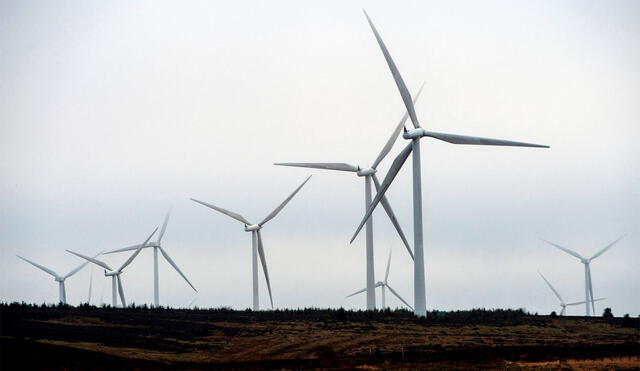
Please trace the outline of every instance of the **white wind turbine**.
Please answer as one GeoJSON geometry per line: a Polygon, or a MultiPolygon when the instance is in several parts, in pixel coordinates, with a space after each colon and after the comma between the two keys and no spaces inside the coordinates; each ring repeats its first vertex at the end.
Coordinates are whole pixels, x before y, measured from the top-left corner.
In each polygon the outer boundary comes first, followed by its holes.
{"type": "MultiPolygon", "coordinates": [[[[392,251],[390,249],[389,253],[384,281],[378,281],[375,285],[376,288],[381,286],[382,294],[382,305],[381,307],[383,310],[386,309],[386,297],[385,288],[388,288],[392,294],[393,294],[409,308],[413,311],[413,307],[406,302],[397,292],[388,285],[388,278],[390,269],[391,255],[392,251]]],[[[347,296],[347,298],[361,293],[367,291],[367,287],[347,296]]]]}
{"type": "Polygon", "coordinates": [[[585,302],[586,316],[591,316],[591,310],[592,308],[595,315],[595,306],[593,298],[593,291],[590,267],[590,262],[601,255],[609,249],[624,237],[623,235],[589,258],[584,257],[574,251],[556,244],[546,240],[542,240],[545,242],[579,259],[584,266],[585,282],[585,302]],[[589,304],[591,301],[591,307],[589,304]]]}
{"type": "MultiPolygon", "coordinates": [[[[359,177],[364,177],[365,183],[365,212],[371,203],[372,197],[372,191],[371,184],[373,180],[376,190],[380,190],[380,183],[376,174],[377,168],[380,163],[390,151],[399,134],[402,130],[408,118],[408,113],[405,113],[381,151],[373,163],[370,168],[362,168],[358,165],[354,165],[345,163],[275,163],[275,165],[311,168],[352,172],[359,177]]],[[[366,293],[367,310],[371,310],[375,309],[375,290],[374,265],[373,230],[372,218],[369,218],[366,224],[366,293]]],[[[381,198],[382,205],[388,216],[398,233],[412,259],[413,259],[413,253],[386,196],[381,198]]],[[[418,99],[422,90],[422,86],[414,98],[414,103],[418,99]]]]}
{"type": "Polygon", "coordinates": [[[127,306],[126,303],[122,282],[120,275],[123,273],[123,269],[129,265],[146,245],[157,230],[157,227],[152,233],[119,268],[114,270],[107,264],[97,259],[93,258],[69,250],[65,250],[68,252],[95,264],[105,269],[104,273],[105,277],[112,277],[112,306],[117,307],[117,292],[119,292],[122,306],[123,308],[127,306]]]}
{"type": "MultiPolygon", "coordinates": [[[[168,211],[166,215],[158,237],[157,241],[147,243],[143,248],[153,247],[154,251],[154,306],[159,307],[159,284],[158,261],[158,249],[165,259],[176,271],[192,288],[196,292],[197,292],[196,288],[191,283],[164,249],[162,248],[161,243],[163,237],[167,226],[171,211],[168,211]]],[[[131,246],[107,252],[104,255],[108,254],[134,250],[138,249],[142,245],[134,245],[131,246]]]]}
{"type": "MultiPolygon", "coordinates": [[[[16,256],[28,263],[36,267],[53,276],[55,281],[59,283],[59,302],[63,304],[67,304],[66,297],[65,280],[75,274],[88,264],[88,262],[83,263],[65,275],[59,275],[54,271],[37,263],[36,263],[18,255],[16,256]]],[[[100,255],[99,252],[96,256],[100,255]]]]}
{"type": "Polygon", "coordinates": [[[422,205],[421,170],[420,139],[424,137],[430,137],[455,144],[536,147],[548,148],[548,146],[502,140],[433,132],[427,131],[420,126],[410,94],[399,72],[384,43],[365,10],[365,15],[380,47],[397,86],[414,128],[403,133],[403,138],[411,141],[394,160],[379,190],[368,209],[364,217],[351,240],[353,241],[391,184],[411,152],[413,152],[413,211],[414,233],[414,291],[415,315],[426,316],[426,301],[423,238],[422,205]]]}
{"type": "MultiPolygon", "coordinates": [[[[588,301],[582,301],[578,302],[566,303],[564,301],[558,292],[543,275],[539,272],[538,271],[539,274],[553,292],[558,299],[559,299],[561,308],[560,314],[561,316],[565,315],[566,309],[567,306],[571,306],[583,304],[588,303],[588,301]]],[[[594,301],[599,301],[607,299],[605,298],[601,298],[597,299],[592,300],[594,301]]]]}
{"type": "Polygon", "coordinates": [[[267,222],[276,216],[307,182],[311,177],[310,175],[303,183],[274,210],[268,215],[258,224],[253,224],[241,215],[233,212],[196,199],[190,198],[195,202],[215,210],[243,223],[245,232],[252,232],[252,271],[253,293],[253,310],[259,310],[258,275],[258,256],[259,254],[268,290],[272,309],[273,304],[271,288],[260,230],[267,222]]]}

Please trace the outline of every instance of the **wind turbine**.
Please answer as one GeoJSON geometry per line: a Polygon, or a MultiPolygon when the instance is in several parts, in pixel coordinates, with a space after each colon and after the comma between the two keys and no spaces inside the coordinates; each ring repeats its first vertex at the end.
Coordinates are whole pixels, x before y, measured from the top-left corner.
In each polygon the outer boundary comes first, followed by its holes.
{"type": "MultiPolygon", "coordinates": [[[[364,177],[365,183],[365,212],[371,203],[372,197],[371,182],[375,184],[376,190],[379,190],[380,184],[378,177],[376,176],[377,168],[380,163],[391,150],[408,117],[406,112],[385,144],[380,153],[369,168],[362,168],[358,165],[354,165],[345,163],[275,163],[275,165],[311,168],[351,172],[355,173],[358,177],[364,177]]],[[[366,222],[366,275],[367,309],[371,310],[375,309],[375,290],[374,265],[373,230],[372,217],[366,222]]],[[[398,233],[412,259],[413,259],[413,253],[392,209],[390,204],[386,197],[382,197],[381,202],[388,216],[398,233]]],[[[414,98],[414,102],[417,100],[422,90],[422,86],[414,98]]]]}
{"type": "Polygon", "coordinates": [[[119,292],[121,301],[122,307],[126,307],[126,302],[122,282],[120,275],[123,273],[123,269],[129,265],[146,245],[153,235],[154,235],[158,228],[156,228],[152,233],[118,269],[114,270],[107,264],[97,259],[93,258],[68,250],[66,251],[104,268],[105,277],[112,277],[112,303],[113,307],[117,307],[117,292],[119,292]]]}
{"type": "Polygon", "coordinates": [[[585,278],[585,302],[586,316],[591,316],[591,310],[592,308],[595,315],[595,307],[594,302],[597,300],[593,300],[593,291],[590,267],[590,262],[601,255],[609,249],[624,237],[624,234],[617,239],[589,258],[584,257],[574,251],[551,242],[543,239],[543,241],[579,259],[584,266],[585,278]],[[591,302],[591,307],[589,306],[589,302],[591,302]]]}
{"type": "Polygon", "coordinates": [[[364,217],[351,240],[353,241],[380,201],[410,154],[413,152],[413,210],[414,232],[414,296],[415,308],[414,313],[419,316],[426,316],[426,301],[423,238],[422,203],[421,170],[420,139],[424,137],[430,137],[455,144],[512,146],[549,148],[548,146],[495,139],[441,133],[428,131],[420,126],[410,94],[396,66],[379,34],[365,10],[365,15],[379,45],[394,79],[410,118],[414,126],[412,130],[404,131],[403,138],[411,141],[400,153],[393,162],[378,192],[366,212],[364,217]]]}
{"type": "MultiPolygon", "coordinates": [[[[63,304],[67,304],[66,297],[65,280],[75,274],[88,264],[88,262],[83,263],[65,275],[63,276],[58,274],[54,271],[37,263],[36,263],[16,254],[16,256],[28,263],[36,267],[53,276],[55,281],[59,283],[59,302],[63,304]]],[[[99,252],[96,256],[100,255],[99,252]]]]}
{"type": "MultiPolygon", "coordinates": [[[[386,297],[385,288],[388,288],[392,294],[393,294],[408,307],[413,311],[413,307],[406,302],[399,294],[388,285],[388,280],[389,272],[390,268],[391,256],[392,251],[390,249],[389,253],[384,281],[378,281],[375,285],[376,288],[381,286],[382,294],[382,310],[386,309],[386,297]]],[[[352,294],[348,295],[347,298],[361,293],[366,291],[368,289],[364,287],[364,289],[357,291],[352,294]]]]}
{"type": "MultiPolygon", "coordinates": [[[[560,314],[561,316],[565,315],[567,305],[568,306],[570,306],[584,304],[589,302],[588,300],[584,301],[569,303],[565,303],[561,296],[560,295],[557,291],[543,275],[539,272],[538,271],[539,274],[556,296],[559,299],[561,308],[562,308],[560,314]]],[[[594,301],[599,301],[607,299],[605,298],[601,298],[597,299],[592,300],[594,301]]]]}
{"type": "Polygon", "coordinates": [[[259,254],[268,290],[272,309],[273,303],[269,277],[265,257],[262,239],[260,231],[263,226],[270,220],[276,216],[307,182],[311,177],[310,175],[303,183],[274,210],[268,215],[258,224],[253,224],[241,215],[236,213],[193,198],[191,200],[226,215],[243,223],[245,232],[252,232],[252,269],[253,291],[253,311],[259,310],[258,277],[258,270],[257,263],[259,254]]]}
{"type": "MultiPolygon", "coordinates": [[[[169,210],[166,215],[161,229],[156,242],[150,242],[141,247],[144,248],[153,247],[154,251],[154,306],[159,307],[159,284],[158,261],[158,250],[160,251],[165,259],[192,288],[196,293],[197,291],[195,288],[164,249],[162,248],[161,243],[163,237],[167,226],[171,211],[169,210]]],[[[116,253],[126,251],[137,250],[142,245],[134,245],[131,246],[107,252],[106,254],[116,253]]]]}

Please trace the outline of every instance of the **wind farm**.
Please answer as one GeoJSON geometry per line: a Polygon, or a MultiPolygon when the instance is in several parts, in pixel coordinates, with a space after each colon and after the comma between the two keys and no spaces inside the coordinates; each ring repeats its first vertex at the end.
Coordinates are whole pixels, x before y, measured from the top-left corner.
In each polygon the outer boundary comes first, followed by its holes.
{"type": "Polygon", "coordinates": [[[161,243],[163,237],[166,230],[170,215],[170,211],[168,211],[166,215],[157,239],[154,244],[148,242],[144,245],[135,245],[119,249],[117,249],[104,253],[108,254],[134,250],[143,249],[150,247],[153,247],[154,257],[153,281],[154,283],[154,306],[159,307],[159,281],[158,258],[158,249],[164,258],[186,282],[196,293],[197,291],[193,285],[165,250],[162,248],[161,243]]]}
{"type": "Polygon", "coordinates": [[[108,264],[100,260],[93,258],[68,250],[66,251],[72,254],[84,259],[89,262],[104,268],[104,273],[105,277],[111,277],[112,285],[112,306],[117,307],[117,296],[119,293],[122,308],[127,306],[121,276],[124,270],[137,256],[140,252],[147,244],[153,235],[157,231],[157,227],[143,243],[138,246],[134,253],[130,255],[126,261],[116,269],[111,268],[108,264]]]}
{"type": "Polygon", "coordinates": [[[631,143],[637,125],[638,77],[638,3],[537,3],[370,3],[364,10],[342,2],[262,4],[117,2],[76,7],[47,0],[34,6],[11,0],[0,5],[3,16],[0,115],[4,126],[0,164],[7,181],[0,183],[0,369],[381,369],[640,369],[638,235],[637,159],[640,149],[631,143]]]}
{"type": "MultiPolygon", "coordinates": [[[[377,191],[380,187],[380,183],[376,174],[378,166],[390,151],[407,120],[408,116],[406,112],[396,127],[378,156],[369,168],[362,168],[358,165],[354,165],[346,163],[275,163],[275,165],[282,166],[302,167],[328,170],[352,172],[359,177],[363,177],[365,181],[365,211],[371,203],[372,195],[372,181],[375,186],[377,191]]],[[[375,309],[374,255],[373,238],[373,226],[372,219],[368,218],[366,225],[366,294],[367,310],[375,309]]],[[[387,198],[382,196],[380,200],[389,219],[395,228],[405,247],[411,258],[414,258],[411,248],[387,198]]],[[[423,87],[421,87],[414,99],[414,101],[418,99],[423,87]]]]}

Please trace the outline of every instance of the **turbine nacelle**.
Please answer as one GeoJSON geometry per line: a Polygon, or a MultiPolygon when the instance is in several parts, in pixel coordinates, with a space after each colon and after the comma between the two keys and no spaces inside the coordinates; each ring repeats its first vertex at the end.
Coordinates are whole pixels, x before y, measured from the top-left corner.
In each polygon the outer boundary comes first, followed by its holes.
{"type": "Polygon", "coordinates": [[[421,128],[415,128],[417,129],[413,129],[406,131],[404,131],[402,135],[404,139],[415,139],[420,138],[426,136],[427,131],[425,129],[421,128]]]}
{"type": "Polygon", "coordinates": [[[250,232],[257,231],[261,229],[261,226],[258,224],[253,224],[251,225],[245,225],[244,229],[246,232],[250,232]]]}
{"type": "Polygon", "coordinates": [[[64,282],[65,280],[65,278],[63,277],[56,277],[55,276],[54,281],[59,282],[64,282]]]}
{"type": "Polygon", "coordinates": [[[375,174],[377,171],[377,170],[373,168],[370,168],[366,169],[360,169],[356,172],[359,177],[368,176],[375,174]]]}

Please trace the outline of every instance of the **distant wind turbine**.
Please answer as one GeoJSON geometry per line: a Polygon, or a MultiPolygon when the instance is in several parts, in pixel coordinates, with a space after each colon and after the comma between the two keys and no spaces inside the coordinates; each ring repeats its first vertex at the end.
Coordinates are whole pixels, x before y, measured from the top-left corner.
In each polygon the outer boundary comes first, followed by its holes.
{"type": "MultiPolygon", "coordinates": [[[[158,260],[158,250],[160,251],[165,259],[176,271],[189,285],[196,293],[197,291],[193,285],[187,278],[183,272],[179,269],[177,265],[164,249],[162,248],[161,243],[163,237],[167,226],[171,211],[169,210],[166,215],[161,229],[156,242],[150,242],[141,248],[153,247],[154,251],[154,306],[159,307],[159,283],[158,260]]],[[[105,255],[108,254],[129,251],[138,249],[140,245],[131,246],[106,252],[105,255]]]]}
{"type": "Polygon", "coordinates": [[[414,313],[419,316],[426,316],[426,299],[424,253],[423,244],[422,200],[421,171],[420,138],[429,137],[456,144],[508,146],[537,147],[548,148],[548,146],[518,142],[427,131],[420,127],[410,93],[386,47],[382,39],[365,10],[365,15],[391,72],[413,125],[414,129],[404,132],[403,138],[411,141],[400,153],[393,162],[378,192],[366,212],[364,217],[350,241],[353,241],[380,201],[410,154],[413,152],[413,194],[414,248],[414,298],[415,306],[414,313]]]}
{"type": "MultiPolygon", "coordinates": [[[[543,273],[538,272],[539,274],[553,292],[558,299],[559,299],[561,308],[560,314],[561,316],[565,315],[567,306],[571,306],[583,304],[588,303],[588,301],[582,301],[578,302],[566,303],[564,301],[558,292],[551,284],[542,274],[543,273]]],[[[599,301],[607,299],[605,298],[601,298],[597,299],[592,300],[594,301],[599,301]]]]}
{"type": "MultiPolygon", "coordinates": [[[[87,304],[89,304],[91,303],[92,293],[92,289],[93,271],[93,265],[91,265],[90,268],[90,274],[89,287],[88,291],[87,304]]],[[[85,263],[86,264],[89,262],[85,263]]]]}
{"type": "MultiPolygon", "coordinates": [[[[391,255],[392,251],[390,249],[389,253],[385,276],[384,281],[380,281],[375,284],[375,287],[381,287],[382,293],[382,305],[381,307],[383,310],[386,309],[386,297],[385,288],[388,288],[392,294],[393,294],[409,308],[413,311],[413,307],[406,302],[397,292],[388,285],[388,278],[390,269],[391,255]]],[[[347,298],[361,293],[367,291],[367,287],[347,296],[347,298]]]]}
{"type": "MultiPolygon", "coordinates": [[[[380,189],[380,183],[376,174],[378,166],[390,151],[408,118],[408,113],[405,113],[397,126],[377,157],[369,168],[362,168],[358,165],[354,165],[345,163],[275,163],[275,165],[311,168],[352,172],[359,177],[364,177],[365,183],[365,212],[371,203],[372,197],[372,193],[371,182],[375,184],[376,190],[380,189]]],[[[372,218],[369,218],[366,224],[366,275],[367,309],[371,310],[375,309],[374,251],[373,242],[373,226],[372,218]]],[[[383,207],[403,242],[412,259],[413,259],[413,253],[386,196],[381,198],[381,202],[383,207]]],[[[418,99],[422,90],[422,86],[414,98],[414,103],[418,99]]]]}
{"type": "Polygon", "coordinates": [[[273,306],[272,294],[265,256],[263,244],[260,231],[263,226],[270,220],[276,216],[307,182],[311,177],[310,175],[303,183],[274,210],[268,215],[258,224],[253,224],[241,215],[236,213],[193,198],[191,200],[202,205],[210,208],[241,222],[244,224],[244,231],[252,233],[252,270],[253,292],[253,310],[259,310],[258,275],[258,270],[257,263],[259,254],[268,290],[272,309],[273,306]]]}
{"type": "MultiPolygon", "coordinates": [[[[65,280],[75,274],[83,268],[89,263],[87,262],[83,263],[65,275],[59,275],[54,271],[37,263],[36,263],[16,254],[16,256],[28,263],[36,267],[53,276],[55,281],[59,283],[59,302],[63,304],[67,304],[66,297],[65,280]]],[[[96,256],[100,255],[99,252],[96,256]]]]}
{"type": "Polygon", "coordinates": [[[589,258],[586,258],[576,252],[549,241],[543,239],[543,241],[579,259],[584,266],[585,278],[585,302],[586,316],[591,316],[591,308],[595,315],[595,306],[594,302],[598,300],[593,300],[593,291],[591,274],[590,265],[591,261],[600,256],[623,238],[624,238],[624,234],[617,239],[589,258]],[[591,307],[589,304],[591,301],[591,307]]]}
{"type": "Polygon", "coordinates": [[[112,277],[112,306],[117,307],[117,292],[119,292],[122,306],[123,308],[127,306],[126,302],[121,278],[120,276],[123,272],[124,268],[128,266],[135,258],[159,228],[156,228],[152,233],[119,268],[114,270],[107,264],[97,259],[93,258],[68,250],[66,251],[104,268],[105,277],[112,277]]]}

